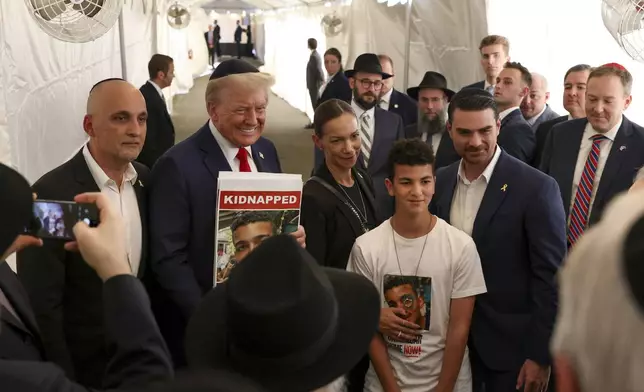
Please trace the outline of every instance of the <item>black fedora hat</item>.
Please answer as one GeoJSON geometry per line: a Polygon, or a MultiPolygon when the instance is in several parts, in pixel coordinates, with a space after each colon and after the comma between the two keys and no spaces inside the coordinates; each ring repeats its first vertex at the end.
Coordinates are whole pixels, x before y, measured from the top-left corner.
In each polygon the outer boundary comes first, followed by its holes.
{"type": "Polygon", "coordinates": [[[186,336],[186,351],[189,366],[193,368],[225,368],[242,373],[272,392],[294,392],[311,391],[327,385],[350,371],[368,351],[369,344],[377,328],[380,311],[379,295],[372,282],[357,274],[338,269],[320,267],[314,258],[289,235],[279,235],[267,239],[235,268],[227,281],[216,286],[202,301],[189,323],[186,336]]]}
{"type": "Polygon", "coordinates": [[[355,60],[353,69],[347,70],[345,72],[345,77],[353,77],[354,73],[360,72],[376,74],[382,75],[382,78],[385,79],[391,78],[393,75],[382,72],[382,67],[379,59],[377,55],[372,53],[364,53],[359,56],[355,60]]]}
{"type": "Polygon", "coordinates": [[[230,59],[222,62],[218,65],[210,76],[209,80],[217,79],[234,74],[253,73],[260,72],[256,67],[249,63],[243,60],[239,59],[230,59]]]}
{"type": "Polygon", "coordinates": [[[27,226],[31,218],[33,205],[32,191],[29,184],[26,179],[13,169],[0,163],[0,256],[6,252],[18,235],[22,233],[27,226]]]}
{"type": "Polygon", "coordinates": [[[420,89],[439,89],[445,92],[449,102],[455,94],[455,92],[447,87],[447,82],[445,77],[441,74],[437,72],[431,71],[425,72],[425,74],[420,84],[416,87],[408,88],[407,90],[407,94],[414,99],[418,101],[418,93],[420,89]]]}

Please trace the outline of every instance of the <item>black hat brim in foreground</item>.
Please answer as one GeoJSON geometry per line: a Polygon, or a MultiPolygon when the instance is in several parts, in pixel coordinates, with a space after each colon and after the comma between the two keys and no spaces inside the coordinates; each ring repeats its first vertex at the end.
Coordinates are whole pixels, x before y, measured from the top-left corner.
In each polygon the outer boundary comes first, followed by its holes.
{"type": "Polygon", "coordinates": [[[16,171],[6,165],[0,164],[0,206],[0,256],[5,253],[20,233],[22,233],[28,224],[32,214],[33,203],[32,192],[28,181],[16,171]]]}
{"type": "MultiPolygon", "coordinates": [[[[339,313],[338,326],[334,341],[320,358],[309,366],[299,370],[285,369],[279,372],[274,370],[254,369],[248,364],[241,364],[236,368],[230,361],[227,355],[226,334],[227,314],[226,283],[220,284],[205,296],[189,323],[186,336],[186,350],[188,363],[191,368],[226,368],[244,374],[271,392],[307,392],[323,387],[349,372],[368,351],[369,345],[377,329],[380,312],[380,297],[373,283],[364,277],[354,273],[332,268],[323,268],[334,288],[339,313]]],[[[283,328],[307,328],[307,320],[304,316],[297,324],[285,324],[283,328]]]]}

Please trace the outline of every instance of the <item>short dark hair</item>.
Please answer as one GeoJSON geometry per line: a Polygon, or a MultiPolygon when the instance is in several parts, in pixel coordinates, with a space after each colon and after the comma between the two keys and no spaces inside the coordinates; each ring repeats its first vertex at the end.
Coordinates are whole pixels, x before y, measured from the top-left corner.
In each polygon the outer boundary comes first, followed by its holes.
{"type": "Polygon", "coordinates": [[[148,64],[148,70],[150,79],[153,80],[157,78],[158,72],[162,72],[166,74],[169,72],[170,65],[173,63],[173,59],[169,56],[161,54],[154,54],[150,60],[148,64]]]}
{"type": "Polygon", "coordinates": [[[248,225],[254,223],[262,222],[266,222],[270,223],[273,227],[273,231],[275,230],[274,226],[273,219],[269,213],[261,211],[244,211],[237,214],[234,218],[231,224],[230,229],[233,234],[239,227],[248,225]]]}
{"type": "Polygon", "coordinates": [[[429,145],[418,138],[411,139],[402,139],[395,142],[390,151],[388,157],[388,179],[393,180],[395,173],[395,165],[418,166],[431,165],[433,170],[435,159],[434,154],[431,147],[429,145]]]}
{"type": "Polygon", "coordinates": [[[411,285],[414,290],[416,290],[417,286],[416,282],[414,278],[407,276],[387,275],[383,282],[383,293],[394,288],[405,285],[411,285]]]}
{"type": "Polygon", "coordinates": [[[337,58],[339,63],[340,63],[340,72],[344,71],[343,70],[342,61],[342,57],[341,53],[337,48],[333,47],[328,49],[327,49],[324,54],[324,56],[331,55],[337,58]]]}
{"type": "Polygon", "coordinates": [[[569,74],[576,72],[588,71],[592,71],[593,67],[587,64],[579,64],[574,66],[567,70],[564,77],[564,81],[565,83],[565,79],[569,76],[569,74]]]}
{"type": "Polygon", "coordinates": [[[519,62],[507,62],[504,66],[504,68],[509,69],[513,69],[518,70],[521,74],[521,79],[526,83],[528,87],[531,87],[532,83],[532,76],[529,70],[519,62]]]}
{"type": "Polygon", "coordinates": [[[345,101],[333,98],[319,105],[315,111],[313,121],[315,134],[319,137],[323,137],[323,128],[326,123],[343,115],[344,114],[350,114],[355,116],[355,112],[351,106],[345,101]]]}
{"type": "Polygon", "coordinates": [[[307,44],[308,42],[308,47],[313,50],[317,49],[318,45],[317,40],[314,38],[309,38],[307,44]]]}
{"type": "Polygon", "coordinates": [[[485,90],[472,88],[463,89],[453,96],[448,109],[448,120],[450,124],[453,123],[454,115],[457,108],[463,111],[483,111],[489,109],[493,111],[495,120],[499,120],[499,112],[497,104],[493,96],[485,90]]]}

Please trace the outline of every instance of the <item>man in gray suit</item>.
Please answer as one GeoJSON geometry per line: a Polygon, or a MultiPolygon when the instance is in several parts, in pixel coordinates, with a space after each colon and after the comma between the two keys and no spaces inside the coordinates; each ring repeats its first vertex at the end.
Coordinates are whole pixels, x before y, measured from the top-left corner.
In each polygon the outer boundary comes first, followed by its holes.
{"type": "Polygon", "coordinates": [[[543,75],[533,72],[532,73],[532,82],[529,94],[525,97],[520,106],[521,111],[525,119],[535,132],[541,123],[559,117],[559,115],[551,109],[547,103],[550,96],[547,80],[543,75]]]}
{"type": "MultiPolygon", "coordinates": [[[[307,64],[306,77],[307,85],[313,109],[316,109],[320,97],[319,92],[321,87],[324,82],[324,73],[322,67],[322,61],[317,49],[317,40],[313,38],[308,38],[308,47],[311,51],[309,60],[307,64]]],[[[314,128],[312,123],[307,126],[308,129],[314,128]]]]}

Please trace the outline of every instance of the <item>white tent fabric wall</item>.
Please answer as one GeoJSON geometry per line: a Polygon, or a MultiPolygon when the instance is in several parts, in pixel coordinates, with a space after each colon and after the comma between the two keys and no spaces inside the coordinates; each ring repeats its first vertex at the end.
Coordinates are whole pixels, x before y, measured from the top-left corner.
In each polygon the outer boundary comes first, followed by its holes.
{"type": "Polygon", "coordinates": [[[522,62],[529,70],[541,73],[548,79],[551,94],[549,104],[560,114],[567,114],[563,108],[563,80],[566,70],[572,66],[581,63],[597,66],[612,62],[620,63],[630,71],[634,78],[632,94],[634,99],[626,114],[631,120],[644,125],[644,65],[630,58],[618,45],[604,26],[601,15],[601,0],[542,0],[538,7],[530,6],[530,29],[525,28],[526,19],[522,18],[508,18],[507,15],[521,15],[526,6],[527,0],[488,0],[489,5],[488,22],[491,33],[505,35],[511,41],[510,55],[512,60],[522,62]]]}
{"type": "Polygon", "coordinates": [[[278,12],[273,15],[263,15],[263,22],[265,38],[265,50],[263,71],[270,73],[275,77],[276,83],[272,89],[275,94],[284,99],[295,108],[304,112],[312,119],[313,111],[306,85],[306,66],[311,52],[307,47],[307,38],[315,38],[318,42],[318,52],[323,53],[326,49],[326,39],[321,29],[320,22],[325,11],[326,7],[311,7],[289,11],[278,12]]]}

